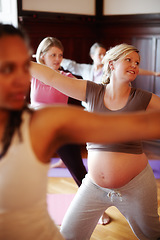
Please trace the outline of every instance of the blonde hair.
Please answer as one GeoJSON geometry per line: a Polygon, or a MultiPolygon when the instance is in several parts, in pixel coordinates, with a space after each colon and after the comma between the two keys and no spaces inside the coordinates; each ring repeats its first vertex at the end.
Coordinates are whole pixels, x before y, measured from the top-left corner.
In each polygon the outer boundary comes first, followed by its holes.
{"type": "Polygon", "coordinates": [[[124,43],[117,45],[115,47],[109,48],[111,49],[107,51],[102,61],[102,62],[104,65],[103,70],[102,83],[104,84],[108,84],[110,82],[111,70],[109,64],[110,61],[117,61],[119,58],[124,57],[130,53],[133,52],[137,52],[139,55],[139,50],[134,46],[126,44],[127,43],[124,43]]]}
{"type": "Polygon", "coordinates": [[[61,41],[56,38],[52,37],[47,37],[43,39],[40,43],[37,49],[36,54],[36,61],[39,63],[43,64],[42,56],[44,56],[48,50],[52,47],[56,47],[62,50],[63,53],[64,49],[64,48],[61,42],[61,41]]]}

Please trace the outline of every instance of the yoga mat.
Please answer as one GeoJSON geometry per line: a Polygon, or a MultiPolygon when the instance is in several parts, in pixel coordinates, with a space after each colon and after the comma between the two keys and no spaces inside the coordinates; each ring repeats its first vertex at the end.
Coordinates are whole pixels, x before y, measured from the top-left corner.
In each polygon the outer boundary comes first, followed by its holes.
{"type": "Polygon", "coordinates": [[[160,179],[160,160],[149,160],[149,163],[153,171],[154,175],[156,179],[160,179]]]}
{"type": "MultiPolygon", "coordinates": [[[[50,169],[49,169],[48,173],[48,177],[72,177],[68,169],[66,168],[52,168],[50,169]]],[[[51,160],[51,164],[55,163],[59,161],[59,158],[52,158],[51,160]]],[[[84,164],[87,170],[88,170],[87,163],[87,159],[85,158],[84,157],[83,162],[84,164]]]]}
{"type": "MultiPolygon", "coordinates": [[[[48,173],[48,177],[72,177],[68,169],[66,168],[51,168],[53,169],[49,169],[48,173]]],[[[153,171],[154,175],[156,179],[160,179],[160,160],[155,159],[151,159],[150,158],[149,163],[153,171]]],[[[58,158],[52,158],[51,160],[51,164],[52,164],[58,161],[60,159],[58,158]]],[[[87,163],[87,159],[85,158],[84,157],[83,162],[84,164],[87,170],[88,170],[87,163]]]]}
{"type": "Polygon", "coordinates": [[[75,194],[47,194],[47,198],[48,210],[49,214],[54,221],[57,225],[61,225],[63,218],[73,198],[74,198],[75,194]]]}
{"type": "Polygon", "coordinates": [[[47,198],[48,210],[49,214],[56,224],[57,225],[61,225],[62,223],[63,218],[69,206],[75,195],[76,194],[47,194],[47,198]]]}

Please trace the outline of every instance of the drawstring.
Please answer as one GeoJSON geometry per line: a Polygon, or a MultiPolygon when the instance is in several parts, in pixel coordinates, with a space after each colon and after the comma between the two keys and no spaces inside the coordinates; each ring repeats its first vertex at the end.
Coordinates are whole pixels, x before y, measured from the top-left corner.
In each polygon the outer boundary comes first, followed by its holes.
{"type": "Polygon", "coordinates": [[[111,202],[113,202],[113,198],[115,197],[119,197],[119,200],[122,201],[122,196],[120,192],[118,191],[110,191],[109,193],[108,191],[107,197],[111,198],[111,202]]]}

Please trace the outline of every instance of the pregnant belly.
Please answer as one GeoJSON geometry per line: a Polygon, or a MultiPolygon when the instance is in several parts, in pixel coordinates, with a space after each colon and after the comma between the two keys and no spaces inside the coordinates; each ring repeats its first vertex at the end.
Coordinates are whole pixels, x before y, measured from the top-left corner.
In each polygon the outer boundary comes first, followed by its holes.
{"type": "Polygon", "coordinates": [[[109,188],[118,188],[123,186],[140,173],[146,166],[148,162],[147,158],[145,154],[136,154],[116,153],[100,151],[89,151],[88,154],[88,172],[90,176],[96,184],[102,187],[109,188]]]}

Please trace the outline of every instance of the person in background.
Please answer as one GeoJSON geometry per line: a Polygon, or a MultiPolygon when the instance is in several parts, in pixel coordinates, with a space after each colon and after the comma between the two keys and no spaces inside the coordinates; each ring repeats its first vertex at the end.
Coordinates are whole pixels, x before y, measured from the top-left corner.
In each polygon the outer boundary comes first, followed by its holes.
{"type": "MultiPolygon", "coordinates": [[[[69,144],[61,147],[57,152],[60,158],[57,162],[51,165],[51,168],[62,167],[67,167],[78,186],[80,186],[84,177],[86,176],[87,171],[83,163],[81,155],[81,149],[79,145],[73,144],[69,144]]],[[[40,43],[37,49],[36,54],[36,61],[41,64],[43,64],[59,72],[59,73],[69,77],[75,77],[71,73],[67,73],[63,71],[60,67],[60,65],[63,59],[63,55],[64,49],[61,41],[56,38],[52,37],[45,37],[40,43]]],[[[60,92],[54,88],[41,82],[41,81],[33,77],[32,76],[31,83],[31,90],[30,95],[31,107],[36,108],[46,105],[51,104],[61,104],[59,103],[67,104],[68,100],[68,96],[60,92]]],[[[104,212],[99,221],[101,225],[109,224],[110,220],[109,216],[104,212]]]]}
{"type": "MultiPolygon", "coordinates": [[[[95,228],[102,213],[111,206],[117,207],[127,220],[138,239],[145,240],[149,239],[155,240],[160,239],[160,225],[158,213],[157,194],[156,182],[147,158],[143,151],[142,145],[142,141],[134,141],[132,133],[130,137],[126,142],[113,144],[98,144],[93,141],[87,142],[88,156],[88,173],[85,177],[62,222],[61,231],[66,240],[73,239],[82,240],[90,238],[95,228]]],[[[99,113],[105,113],[109,116],[114,116],[118,113],[124,114],[133,112],[137,114],[142,111],[150,113],[154,110],[160,111],[160,98],[153,93],[132,87],[132,83],[135,79],[139,71],[140,57],[138,49],[131,45],[125,44],[121,44],[108,50],[103,60],[104,68],[104,73],[102,81],[103,84],[98,84],[91,81],[73,79],[59,75],[55,72],[47,67],[32,63],[31,74],[38,77],[42,82],[49,83],[57,89],[70,96],[86,102],[87,106],[87,111],[99,113]]],[[[128,121],[121,136],[131,133],[128,130],[128,121]]],[[[112,128],[112,124],[106,120],[107,127],[112,128]]],[[[121,128],[124,123],[116,123],[121,128]]],[[[136,129],[137,122],[133,120],[136,129]]],[[[154,123],[151,128],[155,128],[154,123]]]]}
{"type": "MultiPolygon", "coordinates": [[[[53,69],[66,76],[75,77],[71,73],[67,73],[61,70],[60,66],[63,56],[64,48],[60,40],[56,38],[52,37],[45,37],[40,43],[37,49],[35,57],[37,62],[41,64],[44,64],[52,69],[53,69]]],[[[74,179],[78,186],[80,186],[83,178],[84,178],[87,172],[82,160],[80,146],[75,144],[70,144],[63,146],[59,149],[58,149],[57,153],[61,159],[56,163],[51,165],[52,168],[57,167],[64,167],[66,166],[69,170],[74,179]]],[[[68,96],[60,92],[54,88],[41,82],[41,81],[33,77],[32,76],[31,83],[30,100],[32,108],[36,108],[41,107],[45,105],[62,104],[68,104],[68,96]]]]}
{"type": "MultiPolygon", "coordinates": [[[[88,64],[78,63],[72,60],[63,58],[61,65],[65,70],[68,70],[74,74],[78,74],[78,75],[82,76],[83,79],[86,79],[97,83],[101,83],[102,81],[103,69],[103,65],[102,60],[105,55],[106,51],[106,49],[104,45],[96,42],[91,46],[89,54],[93,62],[93,64],[88,64]]],[[[160,76],[160,72],[149,71],[144,69],[139,68],[139,75],[147,75],[160,76]]]]}

